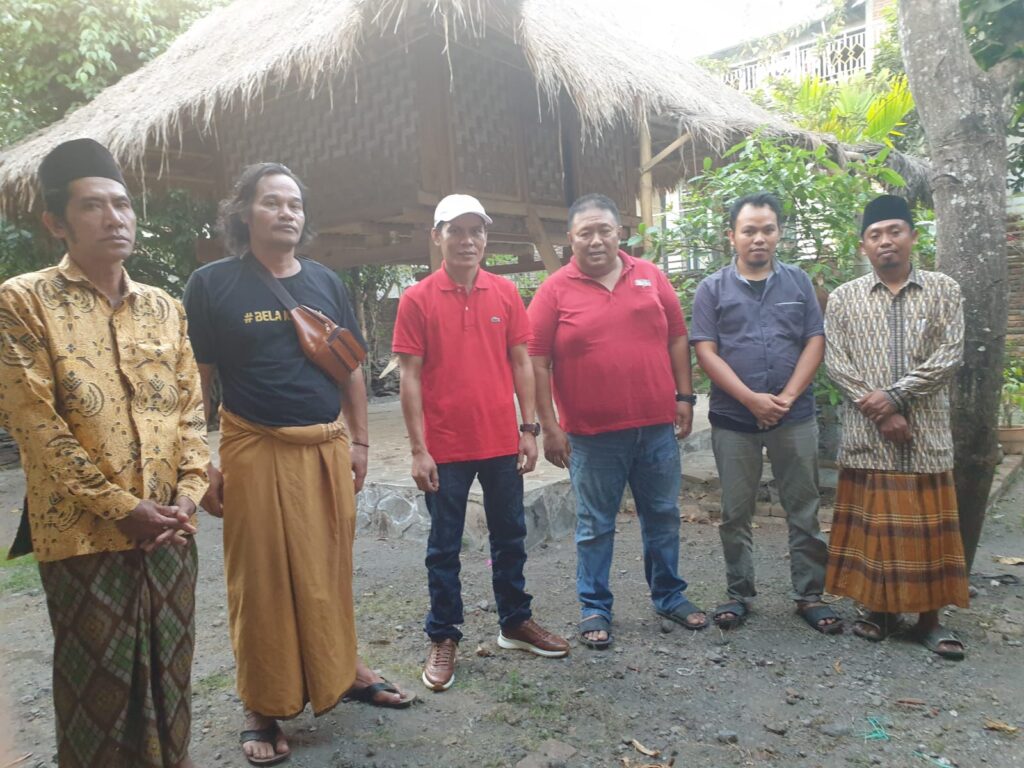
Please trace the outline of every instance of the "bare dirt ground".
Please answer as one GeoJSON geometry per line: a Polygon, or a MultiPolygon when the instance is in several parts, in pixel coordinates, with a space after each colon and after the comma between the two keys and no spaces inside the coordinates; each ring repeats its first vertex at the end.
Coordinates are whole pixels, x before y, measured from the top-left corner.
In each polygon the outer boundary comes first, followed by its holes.
{"type": "MultiPolygon", "coordinates": [[[[375,668],[421,697],[414,708],[399,712],[346,703],[318,720],[307,713],[284,725],[293,747],[293,766],[390,768],[418,766],[553,768],[675,766],[1024,766],[1024,719],[1024,585],[999,583],[1000,573],[1024,579],[1024,567],[997,563],[993,556],[1024,556],[1024,479],[1020,478],[989,517],[972,581],[980,590],[970,610],[950,610],[943,620],[967,641],[970,653],[963,663],[945,662],[904,639],[873,645],[851,634],[826,639],[797,619],[787,594],[786,530],[782,521],[758,519],[756,554],[761,596],[749,622],[728,635],[713,628],[696,634],[661,621],[650,607],[640,561],[639,526],[634,516],[620,515],[613,579],[616,600],[615,649],[598,653],[575,644],[567,660],[546,660],[498,648],[486,552],[464,552],[464,595],[468,610],[455,687],[443,694],[429,693],[418,680],[426,644],[421,625],[427,601],[421,544],[360,537],[356,544],[356,592],[361,652],[375,668]],[[645,757],[638,745],[658,754],[645,757]]],[[[0,567],[0,699],[7,698],[13,725],[13,749],[0,765],[30,753],[18,766],[55,765],[50,684],[51,636],[34,564],[22,561],[0,567]]],[[[194,676],[193,755],[200,766],[245,766],[237,741],[241,707],[233,692],[233,663],[227,633],[219,522],[204,516],[199,537],[201,563],[194,676]]],[[[537,618],[551,629],[572,635],[577,618],[572,541],[568,539],[532,551],[526,572],[537,618]]],[[[694,602],[711,609],[724,590],[720,546],[713,522],[683,522],[682,566],[694,602]]],[[[0,509],[11,511],[21,498],[16,474],[0,473],[0,509]]],[[[8,541],[14,515],[5,515],[0,531],[8,541]]],[[[856,607],[842,600],[837,607],[849,620],[856,607]]]]}

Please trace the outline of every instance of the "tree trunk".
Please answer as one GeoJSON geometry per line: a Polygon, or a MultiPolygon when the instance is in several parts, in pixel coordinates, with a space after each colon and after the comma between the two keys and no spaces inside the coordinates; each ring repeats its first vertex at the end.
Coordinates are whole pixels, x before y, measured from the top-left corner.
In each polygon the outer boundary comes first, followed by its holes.
{"type": "Polygon", "coordinates": [[[985,73],[974,60],[964,34],[958,0],[900,0],[899,27],[904,62],[929,149],[934,174],[932,180],[936,216],[938,268],[958,281],[964,295],[965,327],[964,365],[954,378],[951,418],[955,452],[955,476],[961,532],[970,569],[981,533],[997,456],[996,423],[1001,385],[1007,316],[1006,214],[1007,134],[1011,86],[1018,75],[1015,66],[1006,61],[985,73]]]}

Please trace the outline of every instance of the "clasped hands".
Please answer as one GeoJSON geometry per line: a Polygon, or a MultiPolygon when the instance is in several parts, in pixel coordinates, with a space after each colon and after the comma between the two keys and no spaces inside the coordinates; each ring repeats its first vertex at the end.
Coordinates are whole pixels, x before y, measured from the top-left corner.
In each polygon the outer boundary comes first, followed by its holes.
{"type": "Polygon", "coordinates": [[[911,441],[911,434],[909,424],[904,416],[900,414],[891,397],[882,390],[878,389],[871,392],[854,401],[860,412],[877,426],[883,438],[891,442],[899,444],[911,441]]]}
{"type": "Polygon", "coordinates": [[[164,545],[185,546],[188,542],[188,537],[196,533],[196,528],[190,521],[196,507],[192,500],[180,495],[173,505],[162,505],[150,500],[143,500],[125,517],[115,522],[122,533],[136,542],[138,547],[145,552],[151,552],[164,545]]]}

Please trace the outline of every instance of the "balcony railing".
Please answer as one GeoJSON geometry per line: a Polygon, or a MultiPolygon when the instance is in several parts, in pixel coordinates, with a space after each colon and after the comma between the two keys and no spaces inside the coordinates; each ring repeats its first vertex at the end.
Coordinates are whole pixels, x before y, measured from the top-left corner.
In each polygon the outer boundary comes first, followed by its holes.
{"type": "Polygon", "coordinates": [[[770,78],[783,76],[798,80],[806,76],[816,76],[829,81],[843,80],[857,72],[864,71],[869,67],[866,27],[847,29],[837,37],[823,44],[813,41],[794,46],[771,56],[734,65],[725,77],[725,82],[741,91],[753,90],[763,86],[770,78]]]}

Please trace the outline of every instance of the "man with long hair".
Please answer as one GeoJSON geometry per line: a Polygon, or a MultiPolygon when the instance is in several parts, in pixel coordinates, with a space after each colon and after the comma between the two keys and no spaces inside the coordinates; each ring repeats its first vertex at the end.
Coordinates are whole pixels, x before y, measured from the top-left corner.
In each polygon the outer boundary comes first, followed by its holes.
{"type": "Polygon", "coordinates": [[[210,418],[212,377],[218,374],[222,388],[220,470],[210,467],[211,486],[202,506],[224,520],[224,554],[232,644],[236,659],[238,692],[245,708],[245,723],[241,738],[246,759],[254,765],[273,765],[286,759],[290,748],[276,720],[294,717],[309,703],[317,716],[331,710],[344,695],[379,706],[405,707],[413,700],[363,666],[357,655],[352,589],[352,550],[355,522],[355,493],[361,489],[367,470],[367,396],[361,370],[357,367],[342,386],[305,356],[289,314],[270,286],[276,280],[299,304],[312,308],[352,332],[365,347],[348,296],[338,276],[317,262],[297,255],[297,249],[311,239],[305,187],[288,168],[274,162],[246,167],[221,209],[221,227],[229,257],[197,269],[184,292],[190,333],[203,384],[204,405],[210,418]]]}

